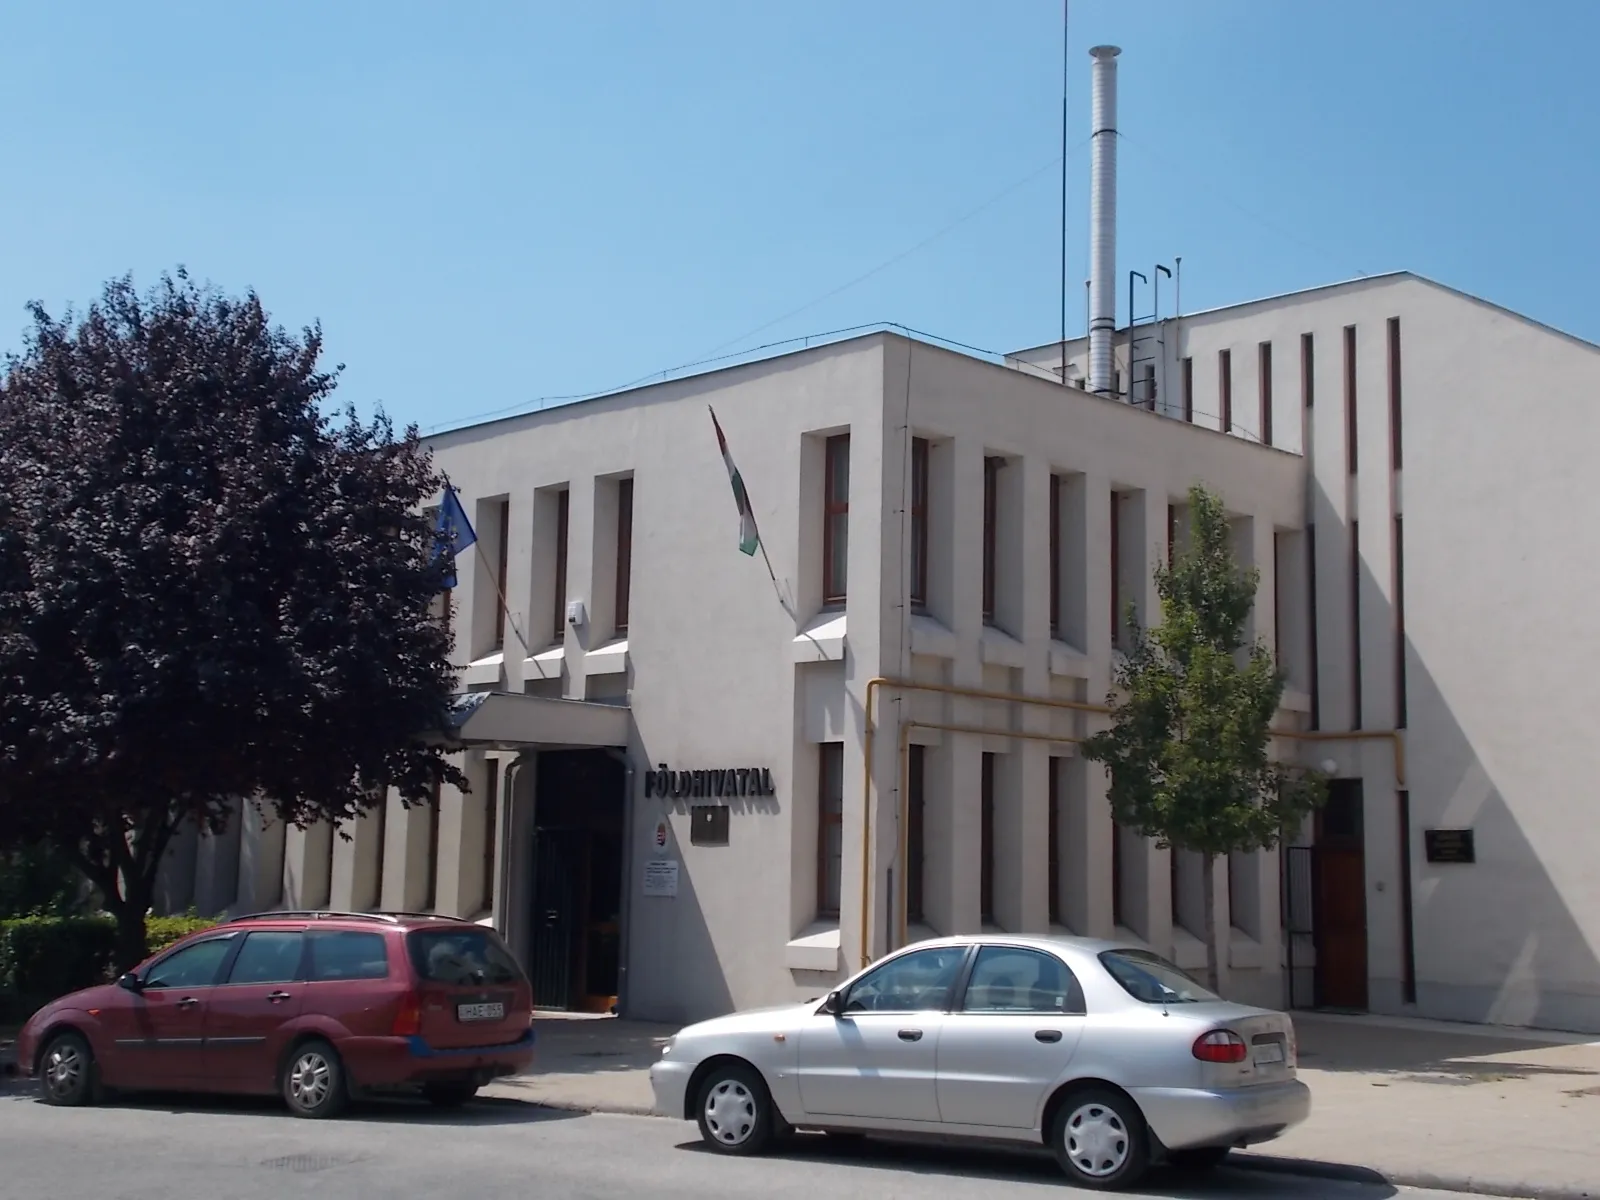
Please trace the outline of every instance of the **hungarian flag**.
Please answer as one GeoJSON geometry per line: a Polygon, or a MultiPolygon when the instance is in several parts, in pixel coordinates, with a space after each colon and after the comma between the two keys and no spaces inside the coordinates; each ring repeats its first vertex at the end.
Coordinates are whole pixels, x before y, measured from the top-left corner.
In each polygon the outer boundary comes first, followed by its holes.
{"type": "Polygon", "coordinates": [[[730,455],[723,432],[713,410],[710,410],[721,454],[729,474],[731,484],[740,518],[740,551],[747,555],[754,555],[760,544],[760,538],[752,508],[741,476],[730,455]]]}

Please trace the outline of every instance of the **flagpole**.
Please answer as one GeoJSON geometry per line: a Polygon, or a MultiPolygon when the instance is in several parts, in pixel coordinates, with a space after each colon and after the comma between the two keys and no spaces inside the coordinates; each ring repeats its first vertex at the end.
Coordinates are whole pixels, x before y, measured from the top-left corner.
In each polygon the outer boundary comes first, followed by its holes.
{"type": "MultiPolygon", "coordinates": [[[[484,564],[491,579],[494,583],[501,610],[505,617],[505,622],[516,636],[524,651],[524,657],[531,657],[531,651],[524,636],[513,620],[509,610],[508,603],[501,582],[496,576],[493,567],[484,559],[484,564]]],[[[481,543],[475,538],[473,543],[482,558],[481,543]]]]}

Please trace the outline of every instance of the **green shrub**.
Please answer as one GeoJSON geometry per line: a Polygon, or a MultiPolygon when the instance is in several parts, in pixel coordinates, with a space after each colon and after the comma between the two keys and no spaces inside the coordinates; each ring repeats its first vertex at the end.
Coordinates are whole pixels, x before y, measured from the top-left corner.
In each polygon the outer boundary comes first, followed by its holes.
{"type": "MultiPolygon", "coordinates": [[[[20,1005],[31,1005],[111,979],[115,968],[116,926],[113,918],[103,915],[87,917],[32,917],[0,922],[0,1011],[13,1011],[20,1005]]],[[[147,945],[152,953],[214,922],[192,916],[146,918],[147,945]]]]}
{"type": "Polygon", "coordinates": [[[197,917],[191,913],[183,916],[149,917],[146,921],[146,934],[148,951],[152,954],[197,931],[208,928],[215,924],[214,920],[197,917]]]}

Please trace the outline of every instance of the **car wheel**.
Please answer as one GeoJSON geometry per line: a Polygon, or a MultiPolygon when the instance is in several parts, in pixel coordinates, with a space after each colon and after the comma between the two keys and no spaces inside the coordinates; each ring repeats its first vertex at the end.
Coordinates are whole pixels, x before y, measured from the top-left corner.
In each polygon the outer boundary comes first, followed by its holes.
{"type": "Polygon", "coordinates": [[[460,1108],[476,1096],[478,1089],[476,1085],[464,1083],[441,1083],[425,1085],[422,1092],[424,1099],[437,1108],[449,1109],[460,1108]]]}
{"type": "Polygon", "coordinates": [[[1208,1170],[1222,1165],[1229,1152],[1229,1147],[1207,1147],[1179,1150],[1169,1152],[1167,1161],[1173,1167],[1180,1170],[1193,1171],[1208,1170]]]}
{"type": "Polygon", "coordinates": [[[328,1118],[336,1116],[345,1108],[348,1098],[346,1080],[341,1060],[332,1046],[320,1040],[303,1043],[292,1051],[284,1066],[280,1089],[286,1104],[294,1115],[309,1118],[328,1118]]]}
{"type": "Polygon", "coordinates": [[[1129,1098],[1098,1087],[1070,1095],[1058,1110],[1052,1129],[1052,1149],[1065,1172],[1080,1186],[1106,1190],[1131,1187],[1145,1174],[1149,1163],[1148,1134],[1140,1111],[1129,1098]]]}
{"type": "Polygon", "coordinates": [[[731,1063],[713,1069],[702,1085],[697,1108],[699,1129],[706,1145],[722,1154],[755,1155],[765,1149],[773,1137],[774,1117],[772,1101],[762,1078],[753,1068],[741,1064],[731,1063]]]}
{"type": "Polygon", "coordinates": [[[39,1075],[42,1097],[47,1104],[66,1107],[86,1105],[95,1097],[93,1054],[86,1040],[77,1032],[64,1032],[52,1038],[45,1048],[39,1060],[39,1075]]]}

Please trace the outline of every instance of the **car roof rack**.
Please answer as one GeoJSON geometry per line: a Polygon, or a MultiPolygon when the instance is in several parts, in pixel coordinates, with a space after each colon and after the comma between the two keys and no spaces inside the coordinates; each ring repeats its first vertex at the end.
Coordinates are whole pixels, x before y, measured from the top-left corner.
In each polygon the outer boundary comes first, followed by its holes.
{"type": "Polygon", "coordinates": [[[254,920],[297,920],[301,919],[316,920],[342,919],[369,920],[393,924],[398,920],[397,915],[384,913],[327,910],[279,910],[241,914],[228,918],[220,924],[228,924],[254,920]]]}
{"type": "Polygon", "coordinates": [[[386,910],[382,913],[368,914],[375,916],[384,917],[396,920],[435,920],[466,924],[475,924],[465,918],[458,917],[447,914],[410,912],[386,910]]]}

